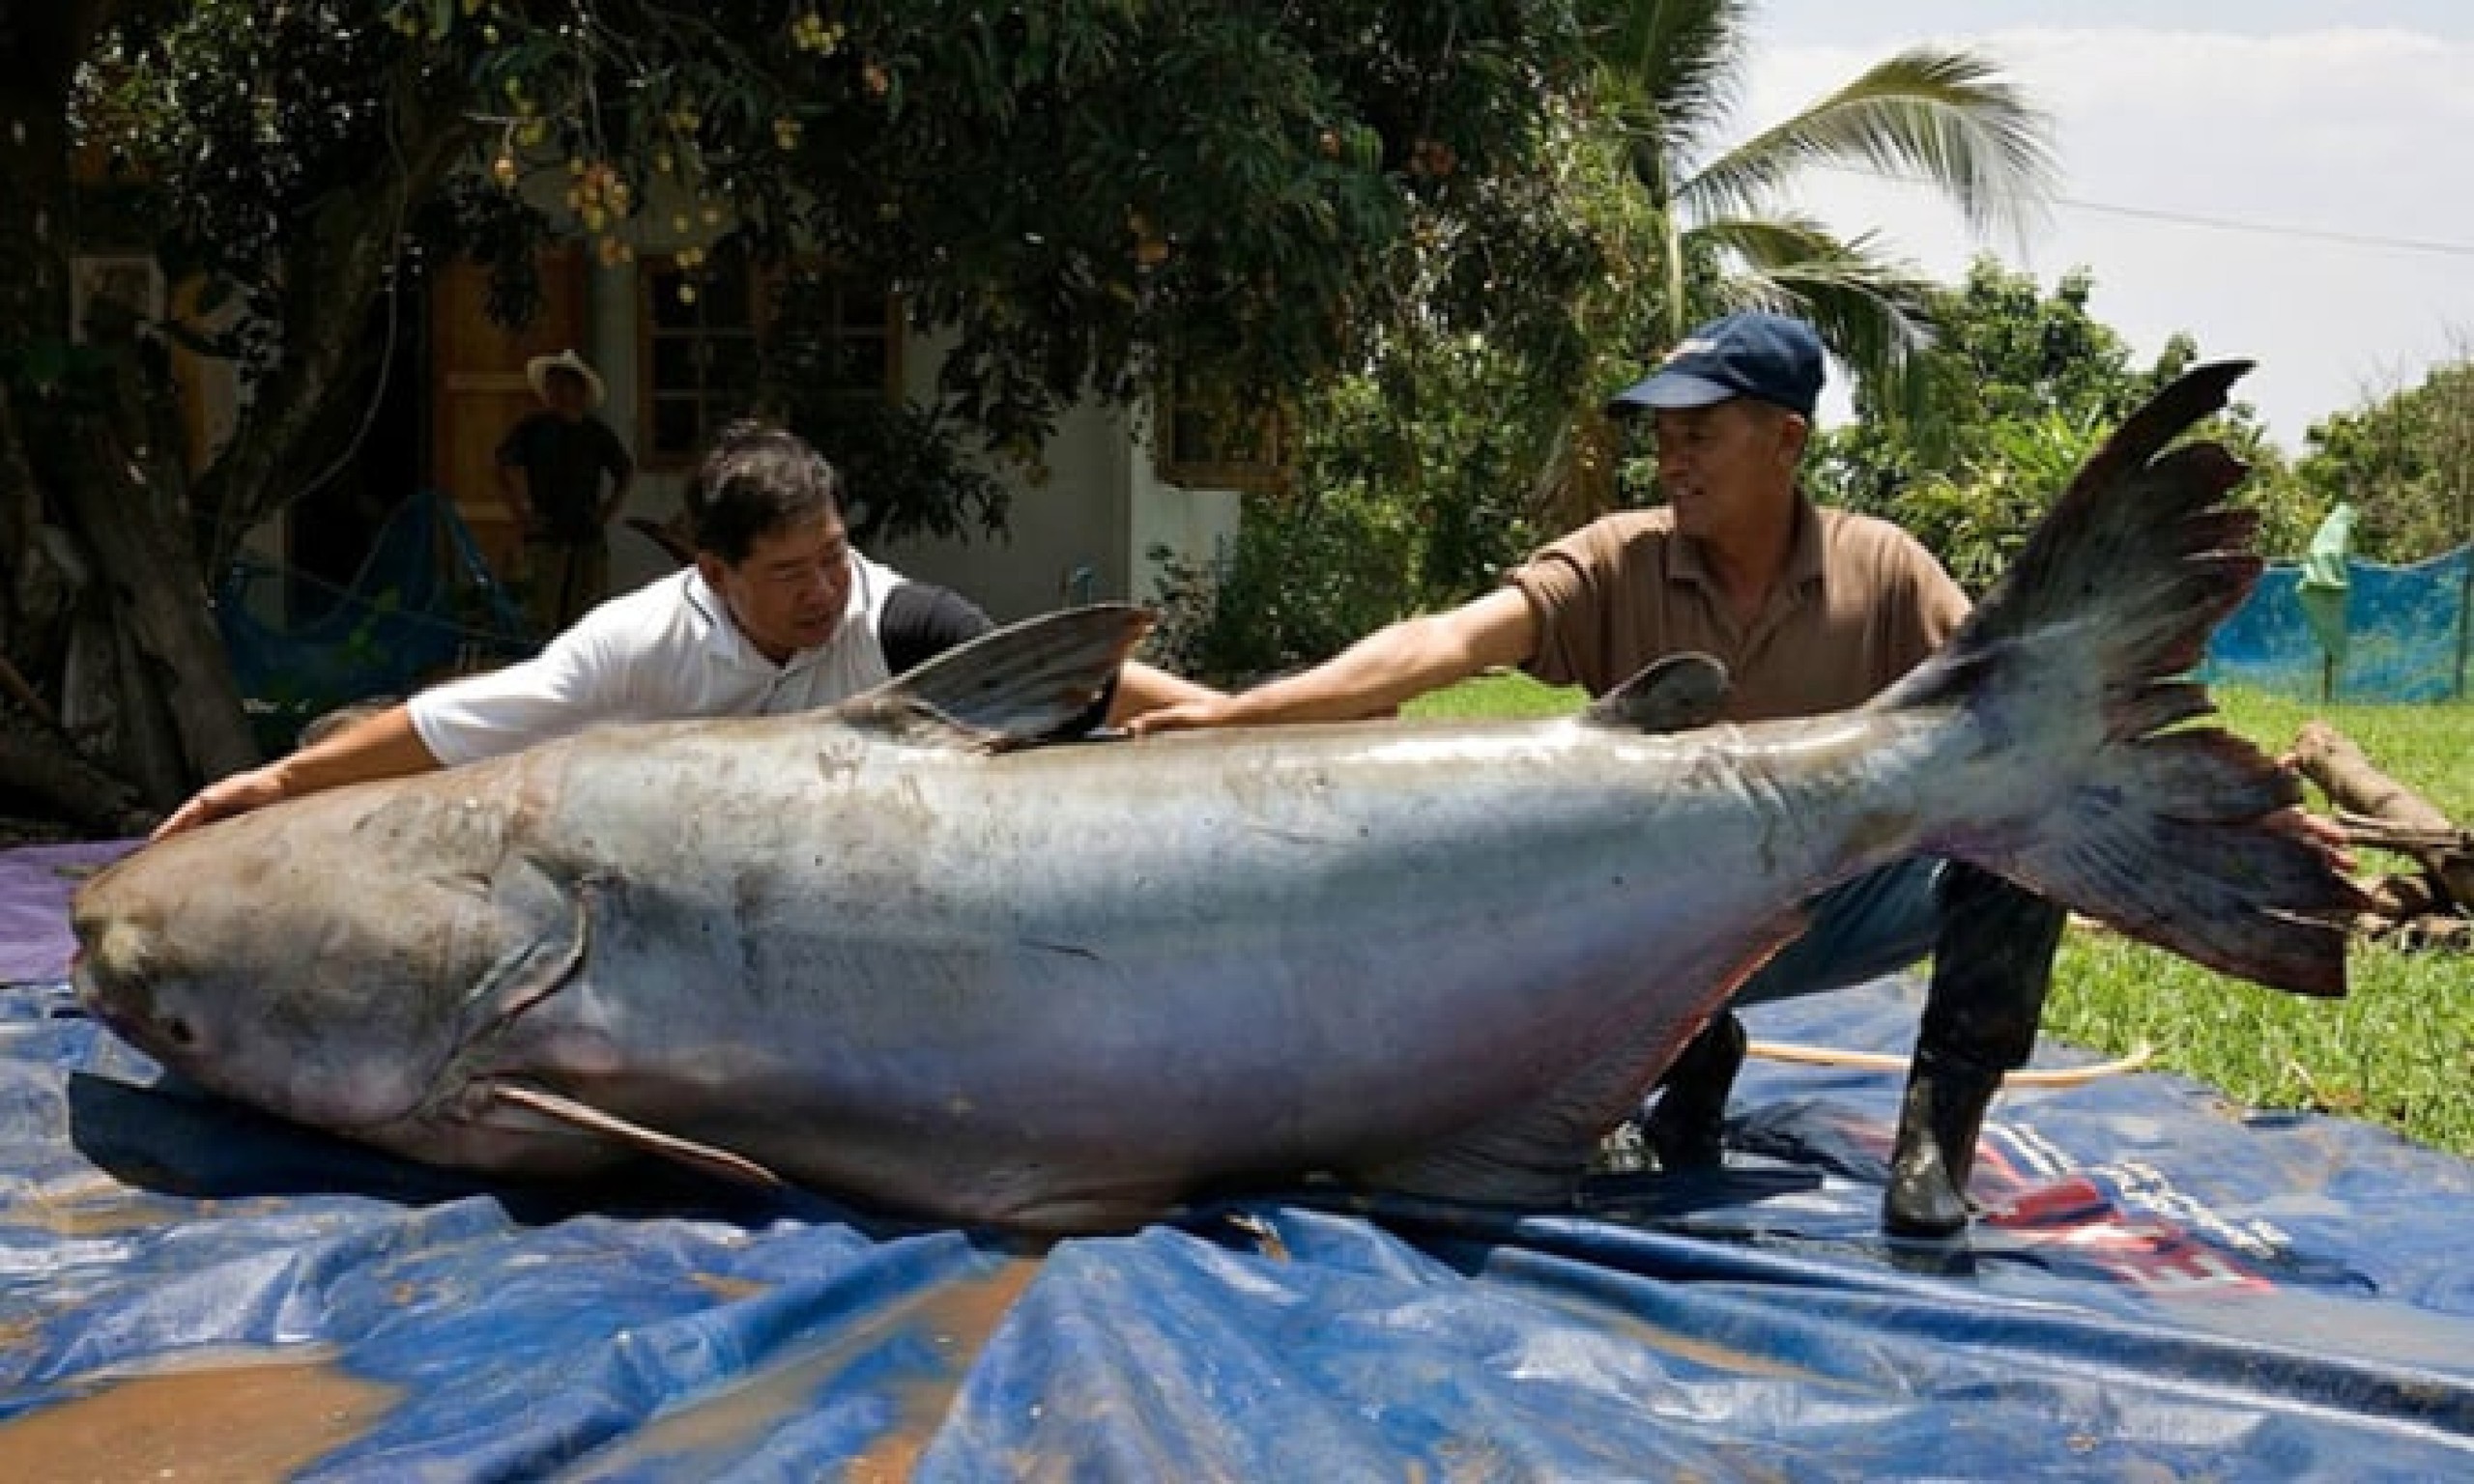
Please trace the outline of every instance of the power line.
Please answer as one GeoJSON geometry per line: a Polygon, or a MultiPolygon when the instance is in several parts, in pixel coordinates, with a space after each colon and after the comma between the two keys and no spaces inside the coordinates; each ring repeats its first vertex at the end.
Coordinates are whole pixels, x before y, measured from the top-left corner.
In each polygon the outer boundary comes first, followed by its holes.
{"type": "Polygon", "coordinates": [[[2336,243],[2474,258],[2474,244],[2357,233],[2287,224],[2261,223],[2153,209],[2113,205],[2064,197],[2057,199],[2056,205],[2093,213],[2210,229],[2336,243]]]}
{"type": "MultiPolygon", "coordinates": [[[[2419,252],[2453,257],[2474,258],[2474,243],[2409,238],[2258,221],[2094,201],[2062,195],[2052,199],[2056,207],[2160,223],[2287,239],[2316,241],[2344,245],[2419,252]]],[[[1922,186],[1922,182],[1882,170],[1833,163],[1815,167],[1906,186],[1922,186]]]]}

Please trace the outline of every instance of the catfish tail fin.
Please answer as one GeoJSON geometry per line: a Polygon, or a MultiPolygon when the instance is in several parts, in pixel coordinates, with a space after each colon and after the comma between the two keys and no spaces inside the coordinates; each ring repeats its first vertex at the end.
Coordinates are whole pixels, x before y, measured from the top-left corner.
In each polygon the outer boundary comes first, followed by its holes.
{"type": "Polygon", "coordinates": [[[2345,932],[2336,915],[2361,907],[2363,899],[2324,853],[2271,817],[2301,800],[2299,784],[2248,743],[2215,727],[2168,729],[2215,711],[2202,687],[2182,677],[2201,660],[2210,630],[2245,599],[2264,566],[2254,546],[2258,518],[2226,499],[2248,471],[2216,442],[2169,444],[2224,404],[2247,361],[2201,365],[2156,394],[2091,456],[2008,571],[1946,648],[1872,703],[1881,709],[1956,706],[1982,743],[1976,758],[2006,773],[2015,797],[2035,797],[2035,815],[1950,820],[1930,832],[1929,848],[1976,862],[2137,937],[2225,972],[2300,994],[2342,995],[2345,982],[2345,932]],[[2054,787],[2018,789],[2021,765],[2054,787]]]}

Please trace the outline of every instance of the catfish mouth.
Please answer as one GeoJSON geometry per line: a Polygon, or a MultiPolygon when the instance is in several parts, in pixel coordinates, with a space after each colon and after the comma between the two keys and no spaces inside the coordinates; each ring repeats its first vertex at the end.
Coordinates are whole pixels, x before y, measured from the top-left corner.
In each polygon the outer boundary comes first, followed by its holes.
{"type": "Polygon", "coordinates": [[[103,964],[101,956],[80,949],[72,962],[72,984],[79,1003],[87,1013],[120,1038],[170,1067],[187,1071],[188,1060],[202,1040],[199,1028],[178,1013],[157,1011],[143,975],[115,971],[103,964]]]}
{"type": "MultiPolygon", "coordinates": [[[[113,961],[113,954],[80,950],[72,964],[72,985],[83,1010],[113,1034],[187,1082],[217,1096],[304,1125],[357,1138],[417,1118],[425,1111],[417,1096],[381,1109],[363,1099],[305,1105],[295,1095],[304,1085],[283,1077],[262,1080],[235,1074],[236,1067],[245,1069],[246,1047],[225,1043],[211,1021],[164,1002],[148,971],[113,961]]],[[[367,1092],[384,1086],[376,1079],[362,1078],[347,1083],[367,1092]]]]}

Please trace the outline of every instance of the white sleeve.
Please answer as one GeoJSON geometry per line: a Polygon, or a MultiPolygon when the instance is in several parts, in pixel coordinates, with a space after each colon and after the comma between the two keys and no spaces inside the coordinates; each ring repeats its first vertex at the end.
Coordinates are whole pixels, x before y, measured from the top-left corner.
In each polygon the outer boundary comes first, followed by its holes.
{"type": "Polygon", "coordinates": [[[452,680],[417,694],[407,703],[408,716],[420,740],[443,764],[453,766],[508,754],[629,715],[626,671],[614,634],[589,620],[561,634],[532,659],[495,671],[452,680]]]}

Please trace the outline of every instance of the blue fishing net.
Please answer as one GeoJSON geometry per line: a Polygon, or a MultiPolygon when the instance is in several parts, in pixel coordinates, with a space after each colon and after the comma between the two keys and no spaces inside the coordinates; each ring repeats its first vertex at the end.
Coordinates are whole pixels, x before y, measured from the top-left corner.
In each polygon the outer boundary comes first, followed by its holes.
{"type": "MultiPolygon", "coordinates": [[[[2315,630],[2305,600],[2306,564],[2273,564],[2245,603],[2213,635],[2201,678],[2303,698],[2363,702],[2439,701],[2467,695],[2468,586],[2474,546],[2409,566],[2391,566],[2353,560],[2345,562],[2341,641],[2333,650],[2315,630]]],[[[2322,602],[2338,593],[2322,577],[2317,586],[2322,602]]]]}
{"type": "Polygon", "coordinates": [[[422,489],[388,516],[349,587],[328,590],[325,611],[308,619],[291,620],[285,588],[305,581],[302,573],[248,556],[228,567],[217,593],[216,614],[234,671],[261,746],[271,754],[291,750],[302,725],[328,710],[373,697],[401,697],[440,678],[507,663],[538,647],[520,607],[492,575],[468,528],[442,494],[422,489]]]}

